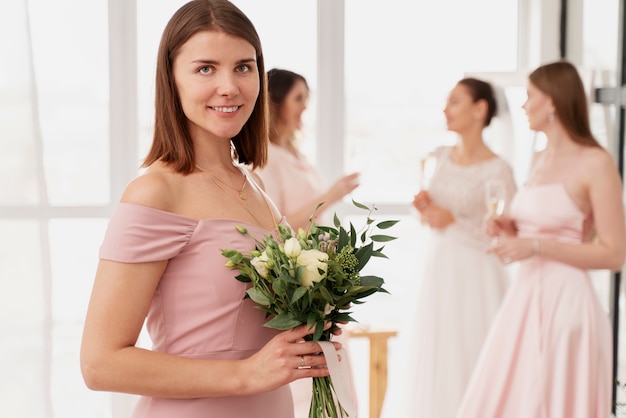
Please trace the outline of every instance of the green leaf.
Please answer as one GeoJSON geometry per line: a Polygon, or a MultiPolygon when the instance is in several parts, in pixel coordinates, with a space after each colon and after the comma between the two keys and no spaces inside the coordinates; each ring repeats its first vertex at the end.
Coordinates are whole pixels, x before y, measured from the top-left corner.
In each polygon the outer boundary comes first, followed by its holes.
{"type": "Polygon", "coordinates": [[[318,229],[324,232],[327,232],[332,235],[338,235],[338,230],[329,226],[324,226],[320,225],[319,227],[318,225],[318,229]]]}
{"type": "Polygon", "coordinates": [[[287,313],[283,313],[273,318],[269,321],[264,324],[265,327],[281,330],[288,330],[298,326],[302,324],[302,323],[294,319],[293,319],[291,315],[287,313]]]}
{"type": "Polygon", "coordinates": [[[278,295],[286,293],[285,292],[287,287],[286,283],[278,278],[272,281],[272,289],[274,293],[278,295]]]}
{"type": "Polygon", "coordinates": [[[391,241],[397,239],[397,237],[390,236],[384,235],[373,235],[369,237],[372,241],[379,242],[386,242],[391,241]]]}
{"type": "Polygon", "coordinates": [[[333,217],[333,223],[336,228],[339,228],[341,224],[341,223],[336,213],[335,213],[333,217]]]}
{"type": "Polygon", "coordinates": [[[390,258],[383,253],[379,251],[373,251],[372,254],[372,256],[377,257],[389,259],[390,258]]]}
{"type": "Polygon", "coordinates": [[[246,283],[250,283],[252,280],[246,275],[240,274],[235,277],[238,281],[246,283]]]}
{"type": "MultiPolygon", "coordinates": [[[[354,298],[359,299],[369,296],[379,291],[379,289],[377,288],[358,286],[360,287],[354,287],[357,289],[351,289],[351,292],[355,294],[354,298]]],[[[357,300],[353,300],[353,303],[358,303],[357,300]]]]}
{"type": "Polygon", "coordinates": [[[393,226],[399,222],[399,220],[389,220],[387,221],[383,221],[377,224],[376,227],[380,229],[387,229],[393,226]]]}
{"type": "Polygon", "coordinates": [[[287,270],[282,270],[280,276],[277,278],[284,282],[288,284],[290,284],[288,283],[300,285],[301,283],[300,276],[301,278],[301,272],[303,268],[304,270],[304,266],[297,267],[297,271],[295,275],[297,277],[293,277],[287,270]]]}
{"type": "Polygon", "coordinates": [[[338,251],[342,249],[345,245],[347,245],[349,241],[349,237],[346,231],[343,227],[340,227],[339,232],[339,237],[337,245],[337,249],[338,251]]]}
{"type": "Polygon", "coordinates": [[[336,315],[333,316],[333,321],[336,322],[357,322],[350,316],[350,312],[341,312],[336,315]]]}
{"type": "Polygon", "coordinates": [[[301,286],[297,288],[293,295],[291,299],[291,302],[292,304],[296,302],[308,293],[308,289],[304,286],[301,286]]]}
{"type": "Polygon", "coordinates": [[[319,289],[320,293],[326,302],[331,303],[329,304],[334,304],[334,299],[331,293],[324,287],[320,287],[319,289]]]}
{"type": "Polygon", "coordinates": [[[253,287],[249,289],[248,289],[246,293],[248,294],[253,301],[261,305],[266,306],[270,305],[270,298],[265,293],[258,289],[254,287],[253,287]]]}
{"type": "Polygon", "coordinates": [[[350,223],[350,244],[353,248],[356,247],[356,243],[357,235],[356,230],[353,225],[354,224],[350,223]]]}
{"type": "Polygon", "coordinates": [[[383,285],[384,281],[381,277],[370,275],[366,276],[362,276],[360,281],[361,285],[362,286],[366,286],[379,287],[383,285]]]}
{"type": "Polygon", "coordinates": [[[371,257],[373,250],[373,243],[370,243],[358,249],[355,255],[358,261],[357,271],[360,271],[367,263],[371,257]]]}
{"type": "Polygon", "coordinates": [[[234,256],[238,255],[242,255],[241,254],[239,251],[235,250],[221,250],[222,255],[230,259],[231,258],[234,256]]]}
{"type": "Polygon", "coordinates": [[[353,199],[352,200],[353,205],[361,209],[368,210],[369,212],[370,208],[369,207],[361,203],[357,202],[353,199]]]}
{"type": "Polygon", "coordinates": [[[313,335],[313,341],[319,341],[321,337],[324,330],[324,324],[321,320],[320,322],[317,322],[315,331],[313,335]]]}

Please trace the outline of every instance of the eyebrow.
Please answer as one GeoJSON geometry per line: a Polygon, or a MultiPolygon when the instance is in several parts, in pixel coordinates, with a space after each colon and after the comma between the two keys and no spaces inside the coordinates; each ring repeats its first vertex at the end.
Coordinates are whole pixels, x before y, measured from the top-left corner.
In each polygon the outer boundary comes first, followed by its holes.
{"type": "MultiPolygon", "coordinates": [[[[218,65],[219,61],[208,59],[197,59],[199,60],[194,60],[193,59],[192,64],[207,64],[218,65]]],[[[237,65],[248,63],[254,63],[256,62],[256,58],[246,58],[237,61],[236,64],[237,65]]]]}

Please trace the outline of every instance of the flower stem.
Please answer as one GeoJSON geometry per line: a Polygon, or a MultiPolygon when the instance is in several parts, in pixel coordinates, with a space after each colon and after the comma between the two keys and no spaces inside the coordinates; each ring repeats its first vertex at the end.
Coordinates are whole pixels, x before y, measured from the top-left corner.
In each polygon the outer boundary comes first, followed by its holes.
{"type": "Polygon", "coordinates": [[[338,400],[335,399],[336,395],[332,383],[330,376],[313,378],[312,399],[309,414],[309,418],[341,418],[348,417],[347,413],[343,408],[338,400]]]}

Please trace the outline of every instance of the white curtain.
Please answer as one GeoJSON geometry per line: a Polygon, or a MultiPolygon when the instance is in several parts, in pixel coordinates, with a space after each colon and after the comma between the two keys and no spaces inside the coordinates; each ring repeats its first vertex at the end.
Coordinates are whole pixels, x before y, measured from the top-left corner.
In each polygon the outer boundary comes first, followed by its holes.
{"type": "Polygon", "coordinates": [[[52,378],[52,323],[50,289],[50,256],[48,223],[36,208],[47,204],[47,191],[43,176],[42,141],[38,115],[37,90],[34,75],[27,6],[25,1],[13,1],[0,4],[0,45],[4,58],[0,70],[0,105],[1,109],[0,140],[2,151],[0,201],[3,207],[14,208],[23,207],[24,211],[32,211],[31,217],[0,218],[0,287],[5,290],[0,293],[0,371],[0,416],[52,416],[51,382],[52,378]]]}
{"type": "Polygon", "coordinates": [[[85,2],[62,0],[56,2],[13,0],[0,2],[0,50],[2,54],[0,69],[0,223],[0,383],[0,417],[60,417],[128,417],[133,397],[88,391],[82,380],[79,367],[79,353],[82,325],[97,260],[97,251],[111,206],[109,195],[108,110],[107,1],[85,2]]]}

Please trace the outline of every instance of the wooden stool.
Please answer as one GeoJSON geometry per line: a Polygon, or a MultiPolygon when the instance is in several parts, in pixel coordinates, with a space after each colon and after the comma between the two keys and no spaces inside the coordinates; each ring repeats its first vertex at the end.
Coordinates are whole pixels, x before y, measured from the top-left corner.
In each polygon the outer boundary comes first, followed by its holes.
{"type": "Polygon", "coordinates": [[[369,396],[369,418],[379,418],[382,408],[386,390],[388,370],[387,363],[387,343],[388,339],[397,335],[397,331],[389,330],[365,330],[355,329],[349,331],[349,335],[356,338],[363,337],[369,339],[370,355],[369,396]]]}

